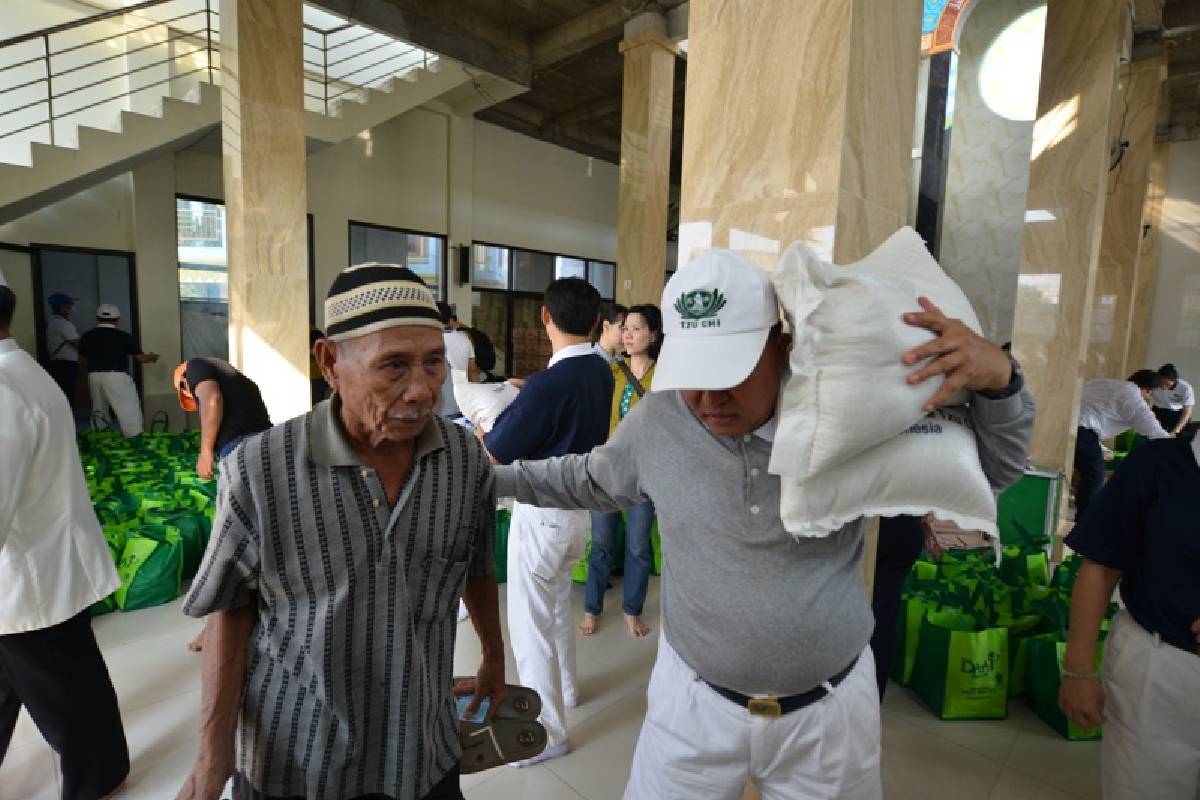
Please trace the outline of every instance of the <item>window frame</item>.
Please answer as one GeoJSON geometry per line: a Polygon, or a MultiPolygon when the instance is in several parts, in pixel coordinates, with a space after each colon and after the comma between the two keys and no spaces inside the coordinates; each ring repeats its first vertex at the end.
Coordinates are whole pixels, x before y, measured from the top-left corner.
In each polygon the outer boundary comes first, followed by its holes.
{"type": "Polygon", "coordinates": [[[441,256],[441,263],[438,271],[439,279],[438,289],[435,293],[435,299],[448,303],[449,290],[448,279],[449,243],[447,234],[409,228],[399,227],[353,219],[347,219],[347,266],[352,265],[352,231],[355,226],[409,235],[438,238],[442,241],[441,256]]]}

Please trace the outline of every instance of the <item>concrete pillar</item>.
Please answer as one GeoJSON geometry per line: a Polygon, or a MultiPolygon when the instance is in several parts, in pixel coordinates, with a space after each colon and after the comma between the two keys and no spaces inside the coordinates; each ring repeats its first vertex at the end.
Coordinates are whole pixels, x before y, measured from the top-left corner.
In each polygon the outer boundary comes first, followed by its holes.
{"type": "Polygon", "coordinates": [[[620,47],[624,57],[621,148],[619,182],[618,252],[616,299],[620,304],[658,303],[662,293],[667,263],[667,237],[674,75],[677,46],[661,31],[651,27],[624,39],[620,47]]]}
{"type": "Polygon", "coordinates": [[[306,163],[302,76],[302,0],[220,0],[223,167],[228,239],[230,361],[258,384],[273,421],[282,422],[310,408],[306,207],[306,163]]]}
{"type": "Polygon", "coordinates": [[[1033,462],[1071,475],[1080,392],[1084,376],[1110,161],[1109,125],[1117,80],[1119,49],[1126,9],[1119,0],[1055,0],[1049,4],[1037,119],[1034,128],[1027,207],[1015,317],[1014,350],[1039,405],[1030,457],[1033,462]]]}
{"type": "Polygon", "coordinates": [[[753,0],[695,3],[690,11],[679,255],[680,265],[713,246],[737,251],[769,270],[787,245],[802,239],[841,264],[863,257],[907,222],[923,2],[910,0],[882,3],[869,0],[834,0],[818,3],[766,3],[753,0]]]}
{"type": "Polygon", "coordinates": [[[1125,141],[1129,143],[1118,166],[1109,172],[1105,202],[1100,253],[1093,303],[1090,340],[1085,378],[1126,378],[1125,363],[1138,279],[1142,230],[1151,165],[1154,153],[1155,125],[1165,74],[1163,57],[1155,57],[1122,67],[1110,125],[1111,141],[1125,141]]]}

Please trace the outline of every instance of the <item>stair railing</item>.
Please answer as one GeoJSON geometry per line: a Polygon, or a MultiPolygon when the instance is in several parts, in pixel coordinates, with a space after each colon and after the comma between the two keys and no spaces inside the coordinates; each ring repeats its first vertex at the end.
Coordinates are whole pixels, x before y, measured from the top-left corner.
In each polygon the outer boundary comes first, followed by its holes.
{"type": "MultiPolygon", "coordinates": [[[[219,0],[148,0],[139,3],[0,41],[0,141],[25,133],[31,140],[58,144],[57,124],[91,110],[118,102],[163,85],[189,79],[218,84],[220,72],[219,0]],[[165,57],[158,58],[159,48],[166,48],[165,57]]],[[[432,54],[352,22],[326,29],[305,22],[303,57],[306,107],[329,115],[342,100],[352,95],[364,98],[367,91],[416,68],[429,68],[432,54]]]]}

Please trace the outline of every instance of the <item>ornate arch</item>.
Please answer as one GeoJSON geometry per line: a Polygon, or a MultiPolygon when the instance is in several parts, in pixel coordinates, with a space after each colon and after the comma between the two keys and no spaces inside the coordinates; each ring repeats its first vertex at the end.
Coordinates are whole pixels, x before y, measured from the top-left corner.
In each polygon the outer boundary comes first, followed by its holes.
{"type": "Polygon", "coordinates": [[[922,55],[932,55],[956,48],[961,31],[970,12],[976,4],[976,0],[924,0],[921,40],[922,55]]]}

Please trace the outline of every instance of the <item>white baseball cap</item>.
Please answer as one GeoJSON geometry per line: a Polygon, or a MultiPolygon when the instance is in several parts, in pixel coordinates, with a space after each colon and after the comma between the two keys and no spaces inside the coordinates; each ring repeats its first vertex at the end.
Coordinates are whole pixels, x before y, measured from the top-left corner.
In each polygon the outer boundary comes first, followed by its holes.
{"type": "Polygon", "coordinates": [[[664,288],[662,303],[664,341],[656,366],[651,390],[720,390],[733,388],[747,379],[761,358],[771,329],[780,319],[775,291],[768,274],[747,260],[729,251],[711,250],[680,268],[664,288]]]}
{"type": "Polygon", "coordinates": [[[96,314],[98,320],[113,321],[120,319],[120,311],[114,304],[102,304],[97,307],[96,314]]]}

